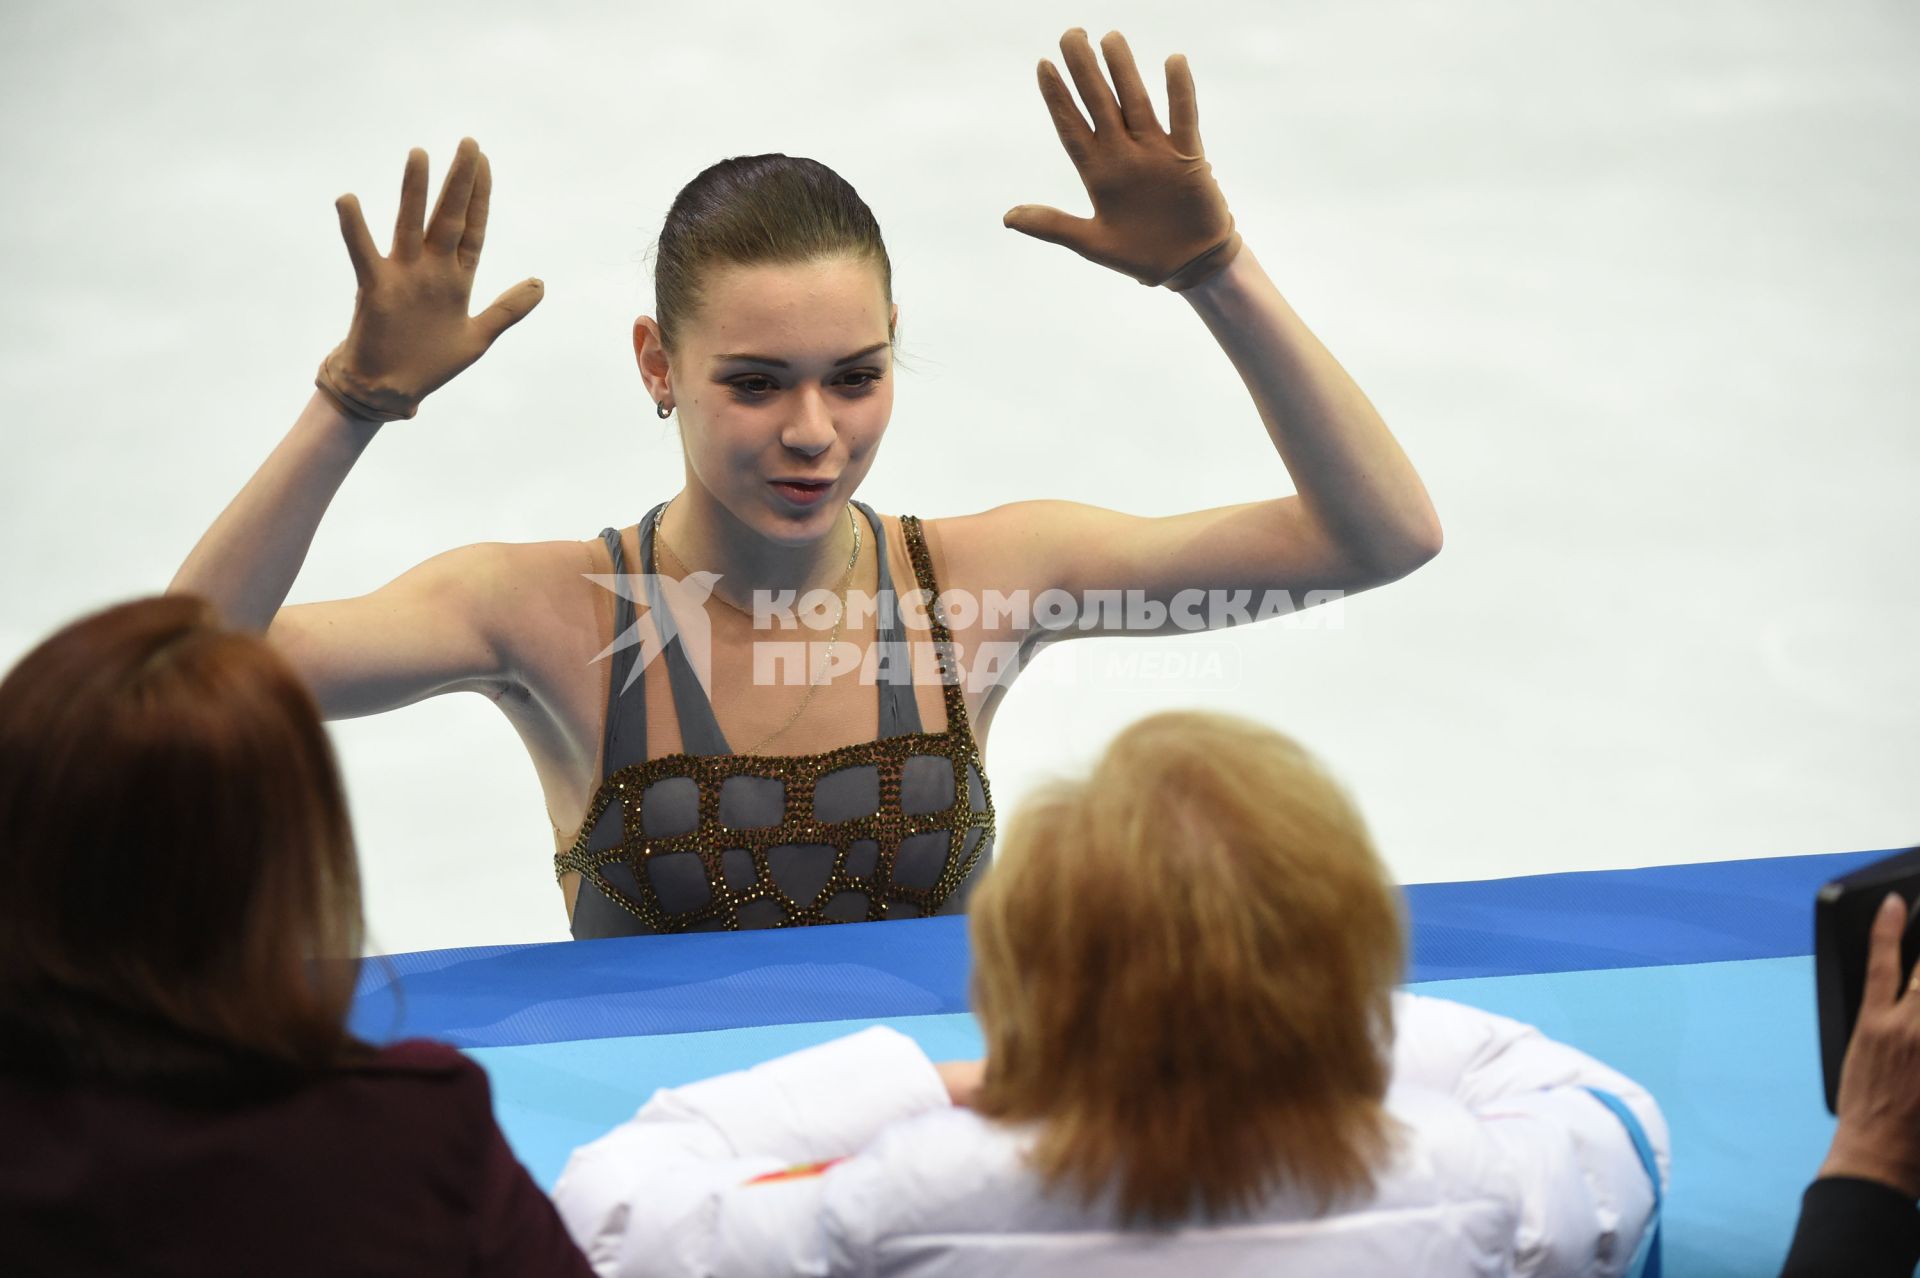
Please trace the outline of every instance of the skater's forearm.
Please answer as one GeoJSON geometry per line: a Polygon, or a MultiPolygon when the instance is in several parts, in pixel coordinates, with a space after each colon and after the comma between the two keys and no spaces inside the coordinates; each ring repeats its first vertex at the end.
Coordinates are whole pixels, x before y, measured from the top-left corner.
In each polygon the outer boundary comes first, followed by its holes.
{"type": "Polygon", "coordinates": [[[1366,394],[1292,309],[1258,262],[1250,245],[1244,245],[1226,269],[1217,276],[1180,294],[1196,309],[1241,376],[1301,500],[1331,543],[1345,550],[1360,577],[1386,581],[1404,575],[1436,555],[1443,541],[1438,516],[1420,477],[1366,394]]]}
{"type": "Polygon", "coordinates": [[[319,523],[340,485],[381,426],[346,417],[326,395],[316,390],[291,429],[194,547],[168,587],[166,593],[195,593],[212,600],[228,626],[264,632],[280,609],[303,563],[319,523]]]}

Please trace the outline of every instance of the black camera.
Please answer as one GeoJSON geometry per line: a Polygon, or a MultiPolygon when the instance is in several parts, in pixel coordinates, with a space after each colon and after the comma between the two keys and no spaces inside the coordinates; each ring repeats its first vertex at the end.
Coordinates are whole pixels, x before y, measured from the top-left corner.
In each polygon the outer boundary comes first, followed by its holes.
{"type": "Polygon", "coordinates": [[[1920,915],[1911,908],[1920,894],[1920,847],[1906,849],[1822,886],[1815,902],[1815,945],[1818,1011],[1827,1108],[1835,1112],[1842,1063],[1862,1004],[1873,918],[1888,892],[1897,892],[1909,908],[1901,946],[1901,990],[1905,990],[1920,952],[1920,915]]]}

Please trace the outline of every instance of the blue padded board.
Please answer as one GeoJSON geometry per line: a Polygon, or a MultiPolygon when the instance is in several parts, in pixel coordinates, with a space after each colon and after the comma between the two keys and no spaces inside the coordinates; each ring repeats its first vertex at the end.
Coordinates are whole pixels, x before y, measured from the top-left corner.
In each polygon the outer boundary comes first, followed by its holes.
{"type": "MultiPolygon", "coordinates": [[[[1885,853],[1863,852],[1408,887],[1413,939],[1412,987],[1522,1019],[1613,1064],[1654,1091],[1673,1130],[1674,1173],[1665,1240],[1670,1278],[1771,1278],[1785,1252],[1802,1188],[1818,1166],[1833,1126],[1821,1103],[1811,960],[1811,900],[1819,885],[1885,853]]],[[[752,933],[651,937],[398,955],[368,964],[354,1026],[372,1038],[430,1034],[465,1046],[493,1078],[496,1110],[515,1150],[549,1188],[572,1148],[627,1117],[654,1088],[694,1080],[880,1022],[902,1029],[940,1060],[977,1054],[980,1035],[964,1008],[967,961],[963,918],[752,933]]]]}
{"type": "MultiPolygon", "coordinates": [[[[789,930],[656,936],[443,950],[385,956],[366,963],[352,1021],[356,1032],[375,1041],[427,1035],[471,1048],[599,1037],[675,1033],[773,1024],[962,1012],[967,1009],[965,918],[949,917],[789,930]]],[[[1793,956],[1811,954],[1811,898],[1819,885],[1887,852],[1786,857],[1406,887],[1412,926],[1411,981],[1793,956]]]]}

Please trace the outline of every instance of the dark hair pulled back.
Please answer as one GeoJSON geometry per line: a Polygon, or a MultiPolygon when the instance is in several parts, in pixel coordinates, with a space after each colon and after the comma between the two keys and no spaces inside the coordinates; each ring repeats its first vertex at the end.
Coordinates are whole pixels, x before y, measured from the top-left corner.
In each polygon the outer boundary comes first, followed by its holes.
{"type": "Polygon", "coordinates": [[[878,268],[884,299],[892,308],[891,265],[876,218],[852,185],[829,167],[813,159],[772,153],[728,158],[707,167],[680,190],[669,209],[659,239],[655,267],[655,318],[670,356],[678,354],[683,327],[697,319],[707,298],[703,286],[714,269],[729,265],[794,264],[844,256],[871,261],[878,268]]]}

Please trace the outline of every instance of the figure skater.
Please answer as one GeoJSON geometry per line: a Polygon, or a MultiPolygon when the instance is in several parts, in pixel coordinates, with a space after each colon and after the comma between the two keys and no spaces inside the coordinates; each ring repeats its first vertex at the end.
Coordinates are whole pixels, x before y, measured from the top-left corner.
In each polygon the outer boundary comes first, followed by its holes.
{"type": "Polygon", "coordinates": [[[1018,669],[1044,645],[1085,634],[1171,634],[1259,619],[1231,603],[1363,590],[1404,576],[1439,552],[1441,527],[1419,477],[1366,397],[1293,312],[1243,241],[1201,146],[1193,81],[1183,54],[1166,60],[1170,128],[1161,127],[1124,38],[1103,38],[1110,87],[1082,28],[1060,41],[1085,117],[1051,61],[1038,64],[1040,92],[1094,207],[1092,219],[1022,204],[1003,224],[1187,300],[1238,371],[1297,494],[1149,519],[1067,500],[1026,500],[951,519],[882,516],[854,496],[889,426],[898,313],[886,249],[868,205],[824,164],[780,155],[738,157],[710,166],[677,194],[659,239],[655,315],[637,318],[632,337],[639,373],[662,419],[678,409],[684,485],[630,524],[585,541],[468,545],[434,556],[362,598],[283,606],[327,503],[385,422],[405,419],[541,301],[541,281],[524,280],[474,318],[467,309],[490,207],[491,167],[473,139],[462,139],[425,229],[427,155],[409,153],[391,252],[379,255],[352,194],[336,203],[359,288],[349,336],[322,361],[315,394],[282,443],[193,549],[169,589],[206,595],[233,625],[262,629],[309,681],[328,719],[370,715],[458,689],[482,692],[500,707],[530,752],[545,795],[574,936],[880,919],[959,911],[992,846],[995,819],[984,764],[987,726],[1018,669]],[[826,642],[806,643],[804,676],[775,680],[759,664],[772,640],[755,599],[814,599],[826,642]],[[985,600],[1079,600],[1069,624],[1037,608],[947,615],[941,599],[985,600]],[[1200,591],[1228,602],[1201,615],[1172,606],[1200,591]]]}

